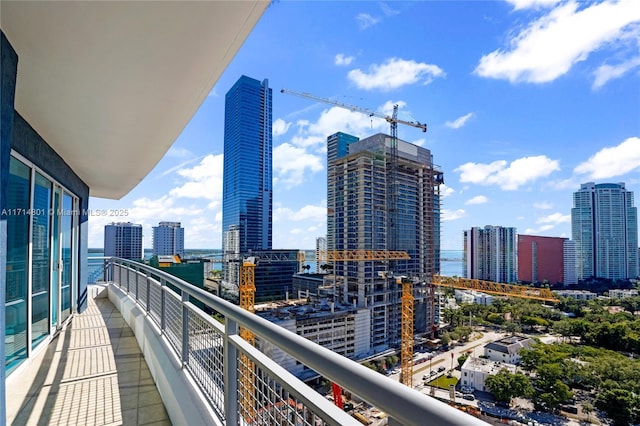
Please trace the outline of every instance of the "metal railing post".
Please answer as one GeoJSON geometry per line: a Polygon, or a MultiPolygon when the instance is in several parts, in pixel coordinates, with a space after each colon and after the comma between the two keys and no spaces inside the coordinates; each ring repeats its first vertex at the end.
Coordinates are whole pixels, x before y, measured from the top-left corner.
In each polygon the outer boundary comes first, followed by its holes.
{"type": "Polygon", "coordinates": [[[129,295],[130,291],[130,269],[127,265],[126,271],[127,285],[127,292],[129,295]]]}
{"type": "Polygon", "coordinates": [[[187,364],[189,360],[189,324],[188,319],[189,315],[189,311],[187,306],[187,302],[189,302],[189,294],[182,290],[182,362],[183,366],[187,364]]]}
{"type": "Polygon", "coordinates": [[[238,333],[238,326],[236,322],[229,317],[225,317],[225,329],[223,355],[223,366],[224,386],[225,390],[224,395],[224,406],[226,425],[238,425],[238,377],[237,368],[238,350],[230,341],[229,337],[238,333]]]}
{"type": "Polygon", "coordinates": [[[160,328],[161,334],[165,334],[164,333],[166,326],[166,304],[165,300],[166,296],[165,294],[166,284],[166,280],[161,278],[160,282],[161,286],[160,293],[161,298],[160,303],[160,328]]]}
{"type": "Polygon", "coordinates": [[[147,314],[149,314],[151,310],[150,305],[151,307],[151,302],[150,289],[151,287],[150,272],[147,271],[145,275],[146,275],[146,310],[147,314]]]}
{"type": "Polygon", "coordinates": [[[118,264],[118,269],[119,287],[122,288],[123,288],[122,271],[122,265],[120,264],[118,264]]]}

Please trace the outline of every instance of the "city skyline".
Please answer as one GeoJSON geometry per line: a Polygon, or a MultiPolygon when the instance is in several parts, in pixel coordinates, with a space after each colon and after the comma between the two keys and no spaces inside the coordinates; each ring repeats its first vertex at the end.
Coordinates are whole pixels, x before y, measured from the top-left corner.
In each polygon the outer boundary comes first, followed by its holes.
{"type": "MultiPolygon", "coordinates": [[[[128,209],[128,218],[89,216],[89,247],[99,247],[104,224],[122,219],[144,224],[146,236],[156,220],[183,221],[189,248],[221,248],[224,94],[242,74],[268,79],[277,93],[283,86],[390,114],[393,104],[400,104],[400,118],[428,123],[427,134],[400,126],[399,138],[428,148],[444,171],[442,249],[461,250],[463,229],[488,225],[515,227],[520,234],[571,238],[570,212],[573,194],[583,182],[624,183],[629,191],[640,192],[640,122],[637,111],[640,104],[637,44],[640,14],[631,2],[514,1],[508,2],[340,3],[272,3],[203,105],[152,173],[120,201],[91,198],[90,209],[128,209]],[[330,33],[322,22],[333,22],[330,33]]],[[[379,132],[389,133],[388,123],[359,113],[278,93],[273,97],[273,248],[314,248],[315,238],[326,235],[326,137],[340,131],[364,138],[379,132]]]]}

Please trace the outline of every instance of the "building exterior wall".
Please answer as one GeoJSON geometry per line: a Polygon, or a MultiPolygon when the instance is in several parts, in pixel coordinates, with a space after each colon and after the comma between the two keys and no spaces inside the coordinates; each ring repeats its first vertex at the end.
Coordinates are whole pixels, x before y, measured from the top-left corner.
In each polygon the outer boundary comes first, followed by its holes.
{"type": "Polygon", "coordinates": [[[564,283],[564,248],[565,238],[525,235],[518,235],[517,261],[518,263],[518,279],[523,282],[530,283],[541,283],[546,282],[553,285],[554,284],[564,283]]]}
{"type": "Polygon", "coordinates": [[[596,298],[597,294],[589,291],[583,290],[562,290],[554,292],[561,297],[566,297],[578,300],[592,300],[596,298]]]}
{"type": "Polygon", "coordinates": [[[271,250],[272,244],[272,92],[266,79],[261,82],[243,75],[227,93],[225,99],[224,155],[223,188],[223,240],[232,226],[239,231],[239,253],[246,253],[250,250],[271,250]]]}
{"type": "Polygon", "coordinates": [[[134,260],[140,260],[144,258],[143,249],[143,229],[141,224],[135,224],[128,222],[124,223],[113,223],[105,225],[104,236],[104,255],[107,257],[117,257],[134,260]]]}
{"type": "Polygon", "coordinates": [[[485,226],[484,228],[474,227],[469,230],[463,231],[463,242],[464,246],[463,261],[464,278],[469,278],[497,282],[512,283],[518,281],[517,261],[518,257],[516,232],[515,228],[496,226],[485,226]]]}
{"type": "MultiPolygon", "coordinates": [[[[397,206],[398,214],[396,226],[398,233],[398,246],[394,249],[406,251],[412,260],[393,261],[388,264],[373,261],[337,262],[333,265],[335,275],[343,278],[340,294],[341,302],[371,309],[371,346],[398,345],[400,322],[400,286],[396,284],[396,277],[403,275],[419,281],[428,279],[436,272],[436,255],[439,251],[439,224],[435,210],[439,210],[438,185],[441,175],[434,163],[429,150],[398,140],[397,206]]],[[[390,250],[390,228],[387,208],[390,186],[390,136],[378,134],[359,141],[342,133],[328,137],[328,248],[338,250],[390,250]]],[[[415,311],[415,332],[431,332],[433,325],[433,290],[414,285],[415,311]]]]}
{"type": "Polygon", "coordinates": [[[180,222],[160,222],[158,226],[153,228],[153,255],[172,255],[177,254],[183,257],[184,253],[184,228],[182,228],[180,222]]]}
{"type": "Polygon", "coordinates": [[[617,299],[619,299],[631,297],[635,297],[639,296],[639,291],[636,289],[610,289],[609,292],[609,297],[617,299]]]}
{"type": "Polygon", "coordinates": [[[254,271],[255,273],[254,281],[256,289],[255,296],[255,301],[259,302],[285,299],[289,294],[289,297],[296,296],[293,292],[293,276],[298,272],[299,266],[297,259],[298,250],[272,250],[268,251],[256,251],[251,254],[259,259],[254,271]]]}
{"type": "Polygon", "coordinates": [[[508,364],[474,357],[469,357],[465,362],[461,368],[461,381],[462,386],[469,386],[477,390],[484,391],[488,391],[485,385],[486,377],[497,374],[500,370],[505,369],[511,373],[515,373],[516,369],[515,365],[508,364]]]}
{"type": "MultiPolygon", "coordinates": [[[[343,306],[337,307],[327,305],[323,306],[324,311],[314,308],[310,305],[303,305],[298,307],[282,308],[260,312],[260,315],[282,327],[299,335],[336,353],[351,359],[359,359],[370,353],[371,348],[369,335],[370,321],[370,311],[366,309],[356,309],[343,306]]],[[[295,359],[280,349],[274,347],[267,342],[261,341],[258,346],[271,358],[292,373],[299,376],[304,376],[306,367],[301,364],[297,363],[295,359]]]]}
{"type": "Polygon", "coordinates": [[[565,286],[574,285],[578,283],[578,279],[576,251],[576,245],[574,240],[565,239],[563,246],[563,257],[564,261],[563,278],[563,282],[565,286]]]}
{"type": "Polygon", "coordinates": [[[327,241],[326,237],[317,237],[316,240],[315,256],[316,268],[316,273],[327,272],[321,267],[326,263],[327,255],[327,241]]]}
{"type": "Polygon", "coordinates": [[[609,183],[597,184],[590,182],[581,185],[581,189],[573,194],[573,207],[571,211],[572,229],[572,238],[576,243],[578,279],[599,278],[605,278],[615,280],[623,280],[637,277],[639,269],[637,256],[638,244],[638,220],[637,209],[634,205],[633,198],[633,192],[626,190],[624,183],[609,183]]]}

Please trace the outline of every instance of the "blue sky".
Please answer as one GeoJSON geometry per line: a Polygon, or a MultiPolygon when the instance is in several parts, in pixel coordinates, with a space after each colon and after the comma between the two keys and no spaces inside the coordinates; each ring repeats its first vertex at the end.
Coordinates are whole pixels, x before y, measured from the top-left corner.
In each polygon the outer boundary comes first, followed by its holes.
{"type": "MultiPolygon", "coordinates": [[[[571,237],[570,214],[573,193],[585,182],[624,182],[636,195],[636,206],[640,205],[640,4],[637,0],[604,1],[509,0],[505,1],[348,2],[344,1],[281,1],[272,3],[214,88],[167,154],[138,186],[120,200],[90,199],[90,209],[128,209],[128,221],[144,224],[145,246],[151,248],[151,227],[162,221],[182,221],[186,248],[219,248],[221,244],[224,94],[242,74],[261,80],[267,78],[273,91],[274,248],[314,248],[315,238],[326,234],[326,136],[341,131],[363,137],[390,130],[388,123],[357,112],[279,92],[284,87],[390,114],[394,103],[400,106],[399,119],[428,123],[428,133],[400,124],[398,137],[430,149],[436,163],[444,169],[442,249],[462,249],[462,230],[476,226],[495,225],[516,227],[519,234],[571,237]]],[[[121,217],[91,217],[89,221],[89,247],[102,247],[104,225],[121,217]]]]}

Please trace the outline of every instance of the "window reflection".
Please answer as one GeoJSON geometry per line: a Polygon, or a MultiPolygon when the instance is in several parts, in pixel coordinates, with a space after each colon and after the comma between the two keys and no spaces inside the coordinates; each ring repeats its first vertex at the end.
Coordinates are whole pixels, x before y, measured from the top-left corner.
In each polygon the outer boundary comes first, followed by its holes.
{"type": "Polygon", "coordinates": [[[11,371],[27,356],[27,305],[26,301],[28,280],[28,256],[29,216],[25,213],[29,208],[30,180],[30,168],[11,156],[8,184],[7,210],[11,213],[2,218],[7,220],[7,252],[6,275],[5,353],[5,361],[7,372],[11,371]]]}

